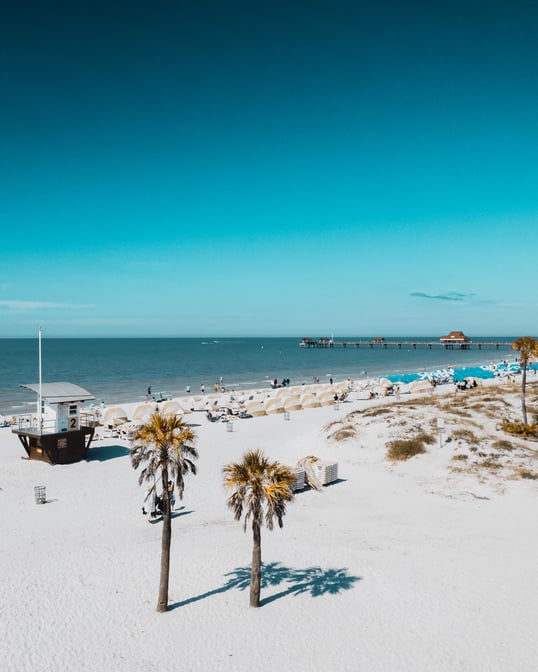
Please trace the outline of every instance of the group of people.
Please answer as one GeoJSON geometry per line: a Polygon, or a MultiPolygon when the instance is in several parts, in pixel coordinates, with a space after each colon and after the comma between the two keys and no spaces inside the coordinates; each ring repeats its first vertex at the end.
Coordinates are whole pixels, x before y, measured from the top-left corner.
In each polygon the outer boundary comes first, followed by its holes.
{"type": "Polygon", "coordinates": [[[283,378],[281,383],[279,384],[277,379],[276,378],[271,381],[271,388],[274,389],[285,387],[289,386],[290,382],[290,378],[283,378]]]}
{"type": "Polygon", "coordinates": [[[477,387],[478,384],[476,380],[468,378],[460,381],[455,381],[456,392],[461,391],[463,391],[477,387]]]}
{"type": "Polygon", "coordinates": [[[343,391],[341,392],[335,391],[333,398],[335,402],[342,402],[346,400],[348,396],[349,392],[347,391],[343,391]]]}
{"type": "MultiPolygon", "coordinates": [[[[156,484],[153,485],[148,487],[144,500],[142,508],[142,514],[146,516],[147,523],[150,523],[154,519],[164,516],[166,503],[165,498],[162,493],[160,496],[157,492],[156,484]]],[[[169,480],[167,485],[170,504],[170,512],[174,511],[175,505],[174,484],[169,480]]]]}

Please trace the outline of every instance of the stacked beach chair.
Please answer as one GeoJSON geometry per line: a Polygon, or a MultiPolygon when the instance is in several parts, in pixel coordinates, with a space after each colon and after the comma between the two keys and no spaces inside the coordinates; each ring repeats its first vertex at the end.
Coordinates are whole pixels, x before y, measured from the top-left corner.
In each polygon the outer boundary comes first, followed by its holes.
{"type": "Polygon", "coordinates": [[[338,463],[322,460],[318,460],[311,463],[312,468],[316,476],[323,486],[336,481],[338,479],[338,463]]]}
{"type": "Polygon", "coordinates": [[[294,467],[289,470],[295,475],[295,479],[293,487],[293,492],[302,491],[305,487],[305,473],[304,469],[294,467]]]}
{"type": "Polygon", "coordinates": [[[303,471],[305,483],[316,490],[321,491],[323,486],[338,480],[338,463],[336,462],[321,460],[316,456],[311,455],[302,458],[297,461],[294,471],[297,470],[303,471]]]}

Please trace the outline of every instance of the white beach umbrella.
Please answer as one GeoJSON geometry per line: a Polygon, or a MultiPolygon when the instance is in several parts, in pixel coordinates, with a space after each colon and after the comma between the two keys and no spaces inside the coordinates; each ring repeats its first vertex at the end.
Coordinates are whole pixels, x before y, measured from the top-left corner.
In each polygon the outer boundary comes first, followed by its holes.
{"type": "Polygon", "coordinates": [[[326,392],[319,396],[319,401],[322,406],[327,406],[332,405],[335,403],[334,394],[333,392],[326,392]]]}
{"type": "Polygon", "coordinates": [[[136,407],[135,408],[131,416],[132,421],[143,422],[147,421],[156,410],[156,404],[146,403],[145,404],[141,404],[136,407]]]}
{"type": "Polygon", "coordinates": [[[371,390],[369,389],[361,389],[357,394],[356,399],[359,400],[367,400],[370,398],[371,390]]]}
{"type": "Polygon", "coordinates": [[[123,408],[118,406],[106,408],[103,413],[101,421],[103,425],[109,427],[118,425],[126,422],[128,418],[127,414],[123,408]]]}
{"type": "Polygon", "coordinates": [[[181,402],[183,407],[186,408],[192,409],[194,406],[195,401],[193,396],[189,396],[182,399],[181,402]]]}
{"type": "Polygon", "coordinates": [[[271,414],[282,413],[285,411],[282,401],[279,399],[273,399],[266,402],[264,406],[267,414],[271,414]]]}
{"type": "Polygon", "coordinates": [[[200,398],[199,400],[195,401],[192,410],[196,411],[200,411],[215,410],[218,406],[218,399],[209,400],[211,399],[204,399],[200,398]]]}
{"type": "Polygon", "coordinates": [[[266,411],[264,407],[262,405],[258,405],[253,407],[248,410],[249,415],[251,415],[255,417],[262,416],[266,415],[266,411]]]}
{"type": "Polygon", "coordinates": [[[424,393],[429,392],[433,390],[432,386],[430,382],[426,380],[419,380],[409,383],[409,391],[412,393],[424,393]]]}
{"type": "Polygon", "coordinates": [[[164,415],[164,414],[171,415],[182,415],[184,412],[178,401],[173,400],[169,400],[159,405],[159,412],[164,415]]]}
{"type": "Polygon", "coordinates": [[[305,408],[319,408],[321,405],[320,401],[314,396],[316,395],[305,395],[305,398],[301,398],[301,405],[305,408]]]}
{"type": "Polygon", "coordinates": [[[303,407],[300,401],[299,397],[295,396],[296,397],[290,397],[286,398],[283,402],[285,411],[296,411],[303,410],[303,407]]]}

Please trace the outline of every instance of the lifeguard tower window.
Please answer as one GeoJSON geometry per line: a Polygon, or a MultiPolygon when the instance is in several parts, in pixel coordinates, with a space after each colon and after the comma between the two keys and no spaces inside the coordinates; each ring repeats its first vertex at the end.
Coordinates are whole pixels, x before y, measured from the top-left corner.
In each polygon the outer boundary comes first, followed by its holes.
{"type": "Polygon", "coordinates": [[[77,413],[77,405],[70,405],[69,408],[69,415],[76,415],[77,413]]]}

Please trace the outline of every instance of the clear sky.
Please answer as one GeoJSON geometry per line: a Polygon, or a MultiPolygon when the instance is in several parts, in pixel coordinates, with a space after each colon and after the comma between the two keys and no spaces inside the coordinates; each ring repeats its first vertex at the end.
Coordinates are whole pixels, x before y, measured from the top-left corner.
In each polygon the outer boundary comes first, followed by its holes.
{"type": "Polygon", "coordinates": [[[326,2],[205,0],[45,1],[8,0],[2,4],[0,89],[0,337],[35,336],[40,325],[47,336],[350,335],[440,335],[457,328],[473,335],[537,335],[536,264],[538,225],[538,5],[529,2],[461,1],[326,2]]]}

